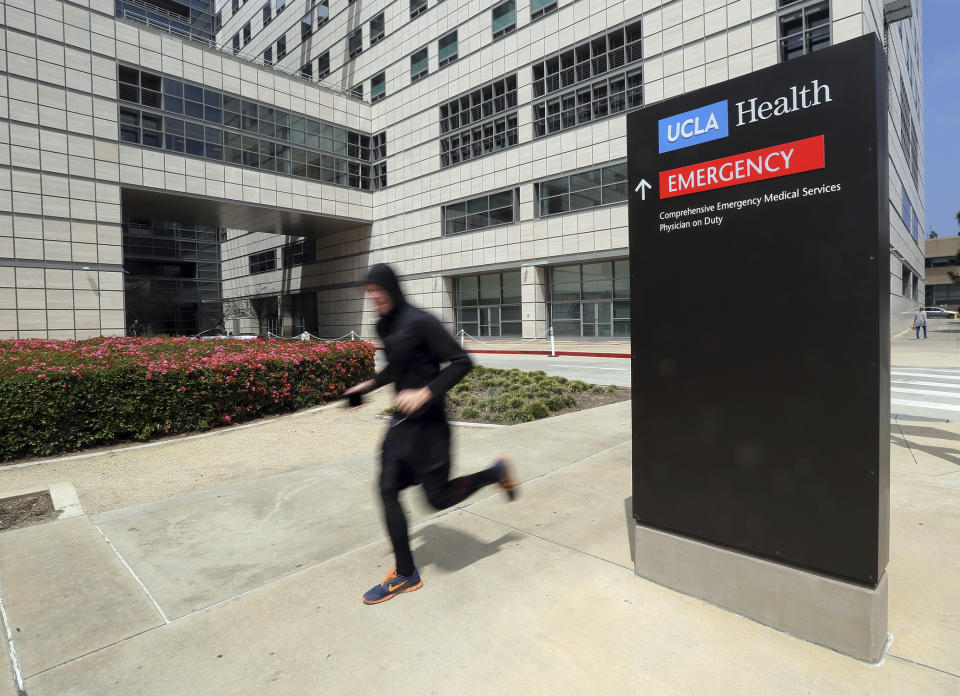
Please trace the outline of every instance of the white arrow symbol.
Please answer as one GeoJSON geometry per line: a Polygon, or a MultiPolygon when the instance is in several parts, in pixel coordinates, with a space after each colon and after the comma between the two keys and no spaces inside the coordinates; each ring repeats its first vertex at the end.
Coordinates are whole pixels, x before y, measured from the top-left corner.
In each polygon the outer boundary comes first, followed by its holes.
{"type": "Polygon", "coordinates": [[[641,179],[639,183],[635,189],[635,192],[641,192],[641,199],[645,201],[646,190],[652,188],[652,185],[644,179],[641,179]]]}

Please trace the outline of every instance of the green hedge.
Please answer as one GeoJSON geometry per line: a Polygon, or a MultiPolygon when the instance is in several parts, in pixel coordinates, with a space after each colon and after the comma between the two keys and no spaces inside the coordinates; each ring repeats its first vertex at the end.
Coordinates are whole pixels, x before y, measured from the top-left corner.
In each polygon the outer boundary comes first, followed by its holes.
{"type": "Polygon", "coordinates": [[[348,387],[370,377],[374,371],[374,346],[364,342],[319,343],[313,342],[165,339],[94,339],[88,342],[0,341],[0,461],[33,456],[45,456],[128,440],[141,441],[162,436],[196,431],[298,409],[327,401],[348,387]]]}

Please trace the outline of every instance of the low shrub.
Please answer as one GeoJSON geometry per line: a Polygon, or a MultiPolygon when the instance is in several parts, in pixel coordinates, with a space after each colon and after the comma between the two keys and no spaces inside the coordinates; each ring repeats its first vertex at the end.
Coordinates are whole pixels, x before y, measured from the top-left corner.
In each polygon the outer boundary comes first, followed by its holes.
{"type": "Polygon", "coordinates": [[[328,342],[212,340],[157,338],[99,338],[82,341],[26,340],[0,341],[0,462],[28,456],[44,456],[126,440],[141,440],[205,429],[303,408],[337,397],[346,388],[372,376],[374,369],[374,346],[364,342],[328,342]]]}
{"type": "Polygon", "coordinates": [[[572,395],[568,394],[566,395],[555,395],[547,397],[544,402],[547,407],[551,412],[563,410],[565,408],[576,406],[576,400],[572,395]]]}
{"type": "Polygon", "coordinates": [[[544,402],[540,401],[533,401],[523,406],[523,411],[529,415],[531,420],[544,418],[550,415],[550,410],[544,402]]]}
{"type": "Polygon", "coordinates": [[[504,419],[516,422],[528,422],[534,419],[532,416],[525,408],[521,407],[522,408],[515,408],[508,411],[504,414],[504,419]]]}
{"type": "Polygon", "coordinates": [[[469,420],[479,418],[481,412],[476,407],[468,406],[462,410],[460,416],[465,419],[469,420]]]}

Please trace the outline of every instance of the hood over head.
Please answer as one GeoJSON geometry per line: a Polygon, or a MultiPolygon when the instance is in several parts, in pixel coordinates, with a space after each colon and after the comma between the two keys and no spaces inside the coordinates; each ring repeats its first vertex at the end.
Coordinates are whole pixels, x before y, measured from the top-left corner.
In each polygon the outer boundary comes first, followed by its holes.
{"type": "Polygon", "coordinates": [[[375,265],[369,270],[364,283],[376,285],[384,289],[391,297],[393,301],[395,309],[405,305],[405,298],[400,288],[398,279],[392,268],[388,264],[380,263],[375,265]]]}

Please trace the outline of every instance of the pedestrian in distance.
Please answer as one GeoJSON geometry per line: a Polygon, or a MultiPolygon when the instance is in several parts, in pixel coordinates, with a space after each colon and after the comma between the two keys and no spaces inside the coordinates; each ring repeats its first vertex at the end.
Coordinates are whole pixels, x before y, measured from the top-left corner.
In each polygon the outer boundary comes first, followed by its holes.
{"type": "Polygon", "coordinates": [[[920,329],[923,328],[924,339],[927,339],[927,316],[924,307],[920,306],[915,314],[913,322],[916,333],[916,338],[920,339],[920,329]]]}
{"type": "Polygon", "coordinates": [[[394,403],[396,409],[382,446],[379,488],[387,530],[393,546],[396,563],[384,580],[363,595],[364,604],[377,604],[422,587],[422,581],[411,552],[407,524],[398,493],[409,486],[422,485],[429,503],[438,510],[452,507],[487,485],[498,484],[512,502],[516,497],[516,484],[512,464],[505,458],[498,459],[487,469],[450,480],[450,429],[445,414],[444,395],[471,370],[472,361],[436,318],[406,301],[394,271],[386,264],[377,264],[370,269],[364,285],[365,297],[372,302],[379,319],[375,327],[383,343],[388,365],[373,378],[348,389],[344,394],[356,401],[359,395],[393,382],[397,392],[394,403]]]}
{"type": "Polygon", "coordinates": [[[133,322],[129,328],[129,335],[133,337],[138,337],[145,333],[144,325],[139,322],[139,319],[135,318],[133,322]]]}

